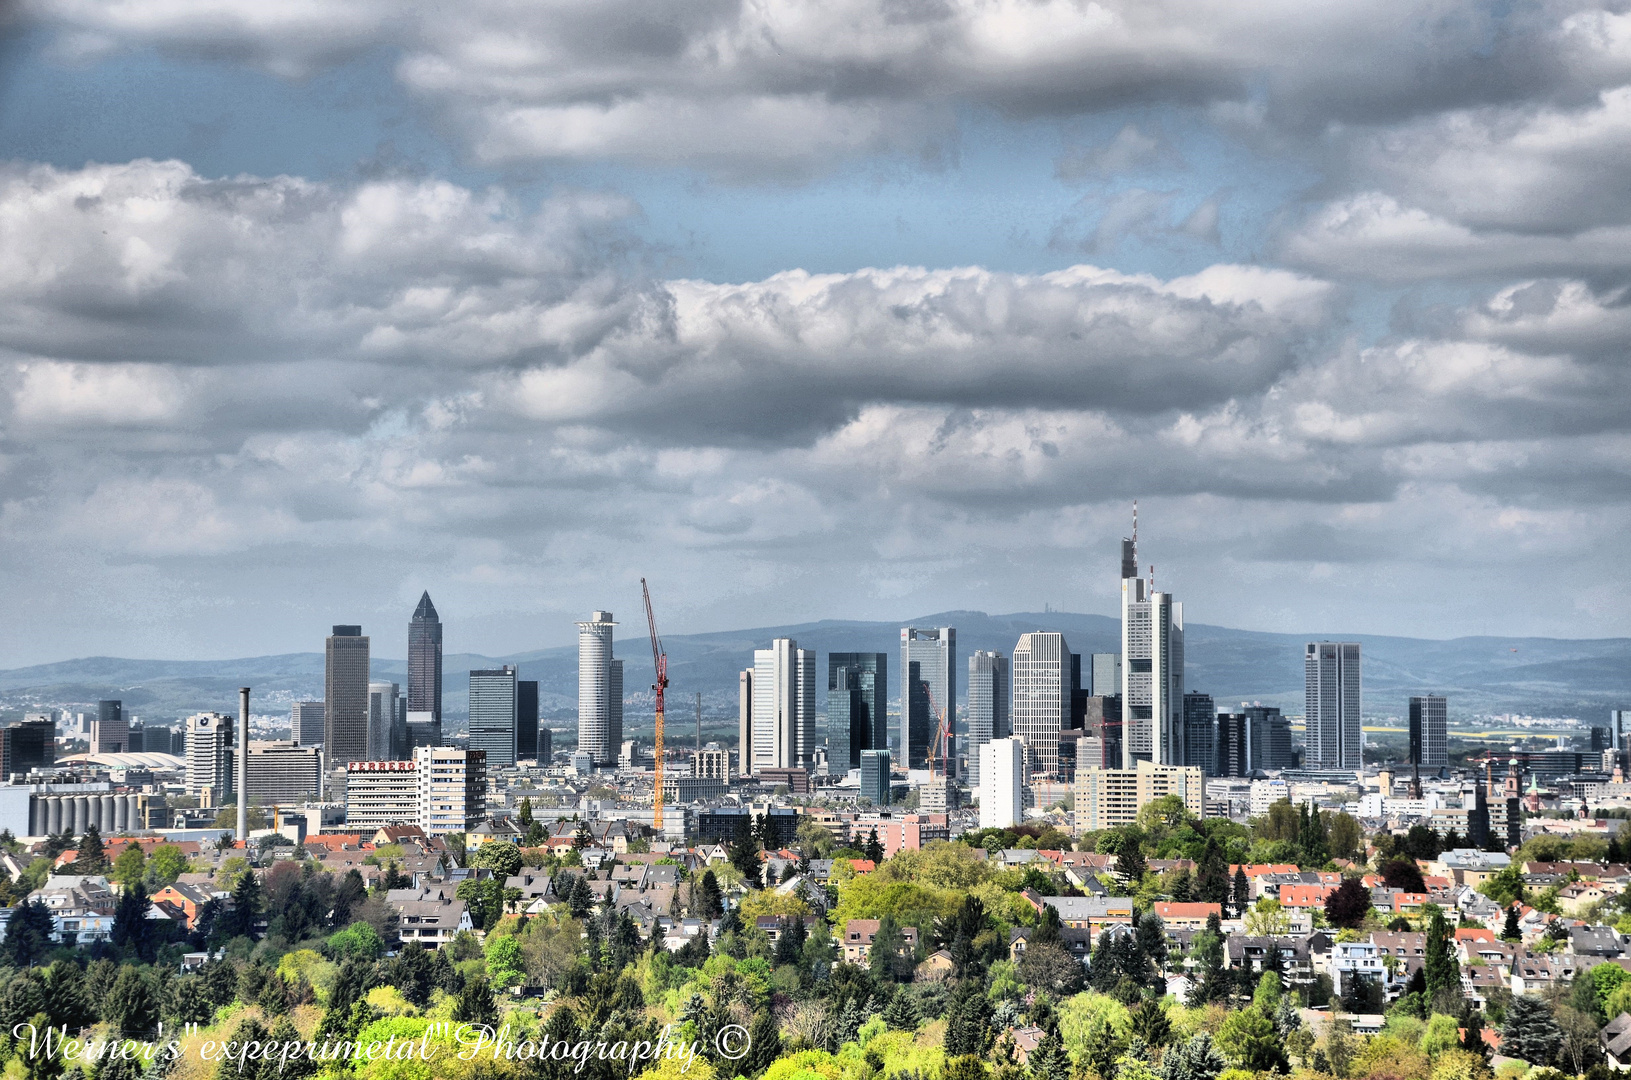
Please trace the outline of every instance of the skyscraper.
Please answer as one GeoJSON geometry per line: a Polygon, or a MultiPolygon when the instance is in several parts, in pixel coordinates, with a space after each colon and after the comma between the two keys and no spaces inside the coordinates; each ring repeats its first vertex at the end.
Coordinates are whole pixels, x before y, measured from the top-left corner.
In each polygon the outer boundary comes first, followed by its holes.
{"type": "Polygon", "coordinates": [[[469,749],[484,751],[487,767],[493,769],[513,766],[517,759],[517,668],[507,665],[499,669],[471,670],[469,676],[469,749]]]}
{"type": "Polygon", "coordinates": [[[776,638],[769,649],[755,650],[753,676],[751,681],[752,699],[751,732],[753,769],[755,773],[768,768],[811,768],[814,760],[815,702],[815,653],[798,647],[794,639],[776,638]]]}
{"type": "Polygon", "coordinates": [[[1119,696],[1122,692],[1122,659],[1120,653],[1093,653],[1090,659],[1090,693],[1099,696],[1119,696]]]}
{"type": "Polygon", "coordinates": [[[623,663],[613,657],[613,627],[617,625],[611,612],[596,610],[589,622],[579,622],[579,666],[578,749],[590,754],[594,766],[614,766],[622,738],[623,704],[623,663]]]}
{"type": "Polygon", "coordinates": [[[199,713],[185,720],[187,773],[187,794],[199,797],[201,806],[222,806],[232,802],[234,790],[234,719],[228,715],[217,713],[199,713]]]}
{"type": "Polygon", "coordinates": [[[366,759],[372,761],[393,760],[392,732],[398,716],[399,685],[393,682],[370,682],[368,686],[369,712],[366,759]]]}
{"type": "Polygon", "coordinates": [[[370,640],[357,625],[335,625],[325,645],[325,756],[331,767],[339,767],[351,761],[367,760],[369,745],[369,696],[370,640]]]}
{"type": "Polygon", "coordinates": [[[1072,702],[1071,653],[1061,633],[1054,632],[1031,632],[1020,636],[1012,654],[1012,697],[1011,712],[1013,732],[1025,745],[1029,774],[1058,776],[1058,745],[1061,730],[1070,726],[1072,702]]]}
{"type": "Polygon", "coordinates": [[[909,768],[926,768],[942,711],[947,719],[948,731],[954,728],[957,701],[956,630],[948,627],[928,629],[907,627],[901,629],[901,675],[903,680],[899,727],[892,740],[897,757],[909,768]],[[914,684],[919,681],[926,685],[926,694],[914,684]],[[913,664],[917,665],[917,675],[912,675],[913,664]]]}
{"type": "Polygon", "coordinates": [[[1305,717],[1308,767],[1313,769],[1358,770],[1362,764],[1361,692],[1361,646],[1357,643],[1310,642],[1305,647],[1305,717]]]}
{"type": "Polygon", "coordinates": [[[976,789],[980,783],[981,746],[995,738],[1005,738],[1011,734],[1009,660],[999,652],[978,650],[969,657],[969,672],[966,746],[962,753],[968,764],[967,783],[976,789]]]}
{"type": "Polygon", "coordinates": [[[869,749],[859,752],[860,788],[860,797],[871,800],[874,806],[890,806],[892,793],[891,782],[891,758],[889,749],[869,749]]]}
{"type": "Polygon", "coordinates": [[[325,735],[325,703],[321,701],[301,701],[293,703],[291,710],[291,738],[297,745],[304,746],[322,745],[325,735]]]}
{"type": "Polygon", "coordinates": [[[121,700],[103,700],[98,702],[98,710],[89,741],[91,753],[123,753],[129,751],[129,734],[128,723],[123,713],[121,700]]]}
{"type": "Polygon", "coordinates": [[[1436,770],[1448,766],[1447,743],[1447,699],[1441,695],[1412,696],[1409,700],[1408,715],[1410,761],[1423,769],[1436,770]]]}
{"type": "Polygon", "coordinates": [[[851,769],[860,768],[862,751],[887,749],[887,653],[829,653],[827,721],[828,768],[832,775],[841,777],[851,769]]]}
{"type": "Polygon", "coordinates": [[[517,682],[517,748],[518,760],[537,760],[547,764],[547,758],[540,757],[538,744],[539,724],[539,707],[538,682],[534,680],[517,682]]]}
{"type": "Polygon", "coordinates": [[[1153,583],[1138,576],[1135,523],[1134,540],[1122,540],[1122,689],[1124,724],[1124,767],[1131,769],[1138,759],[1166,765],[1181,765],[1185,762],[1183,709],[1184,681],[1183,609],[1170,594],[1153,591],[1153,583]]]}
{"type": "Polygon", "coordinates": [[[1216,710],[1211,695],[1197,692],[1186,692],[1183,699],[1186,760],[1183,764],[1201,768],[1203,776],[1218,776],[1217,759],[1216,710]]]}
{"type": "Polygon", "coordinates": [[[991,740],[980,748],[980,827],[1005,829],[1023,821],[1026,746],[1018,736],[991,740]]]}
{"type": "Polygon", "coordinates": [[[754,668],[748,668],[739,672],[739,736],[737,760],[737,774],[745,778],[754,772],[753,741],[753,688],[754,668]]]}
{"type": "Polygon", "coordinates": [[[1295,761],[1291,738],[1290,722],[1282,714],[1278,707],[1243,703],[1241,708],[1247,726],[1246,743],[1248,747],[1248,772],[1293,768],[1295,761]]]}
{"type": "MultiPolygon", "coordinates": [[[[48,720],[25,720],[7,727],[0,732],[0,783],[8,782],[13,775],[25,775],[35,769],[48,769],[54,764],[55,742],[55,726],[53,721],[48,720]]],[[[168,737],[162,752],[168,752],[168,737]]]]}
{"type": "Polygon", "coordinates": [[[1215,750],[1218,776],[1236,778],[1248,776],[1252,769],[1249,740],[1250,730],[1245,713],[1219,713],[1216,718],[1217,741],[1215,750]]]}
{"type": "Polygon", "coordinates": [[[437,612],[426,590],[410,620],[408,646],[407,712],[432,712],[435,723],[440,724],[442,717],[442,629],[437,612]]]}

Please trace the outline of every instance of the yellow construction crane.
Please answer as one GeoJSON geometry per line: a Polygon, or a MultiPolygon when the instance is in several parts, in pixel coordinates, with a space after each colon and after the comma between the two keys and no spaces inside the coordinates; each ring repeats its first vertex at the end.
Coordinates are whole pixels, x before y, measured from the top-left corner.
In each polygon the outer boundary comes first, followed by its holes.
{"type": "Polygon", "coordinates": [[[653,687],[655,694],[655,788],[653,825],[660,835],[663,825],[664,789],[663,782],[664,760],[664,726],[665,692],[669,682],[666,670],[666,659],[657,630],[646,580],[642,577],[641,582],[644,603],[654,660],[654,666],[657,680],[653,687]]]}

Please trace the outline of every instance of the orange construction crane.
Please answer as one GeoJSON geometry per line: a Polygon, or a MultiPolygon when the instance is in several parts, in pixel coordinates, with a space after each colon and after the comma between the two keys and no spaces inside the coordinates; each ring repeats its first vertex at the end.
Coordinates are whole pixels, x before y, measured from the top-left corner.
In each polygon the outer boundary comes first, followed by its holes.
{"type": "Polygon", "coordinates": [[[652,686],[655,692],[655,789],[653,825],[660,835],[663,825],[664,789],[663,782],[664,760],[664,724],[665,692],[669,682],[666,667],[666,656],[657,630],[646,580],[642,577],[641,584],[654,660],[654,664],[657,682],[652,686]]]}
{"type": "Polygon", "coordinates": [[[938,725],[929,751],[928,762],[930,778],[934,777],[934,760],[937,751],[941,759],[941,779],[949,780],[947,759],[951,741],[951,734],[945,710],[937,708],[931,689],[925,683],[925,688],[929,701],[931,715],[938,715],[938,725]]]}

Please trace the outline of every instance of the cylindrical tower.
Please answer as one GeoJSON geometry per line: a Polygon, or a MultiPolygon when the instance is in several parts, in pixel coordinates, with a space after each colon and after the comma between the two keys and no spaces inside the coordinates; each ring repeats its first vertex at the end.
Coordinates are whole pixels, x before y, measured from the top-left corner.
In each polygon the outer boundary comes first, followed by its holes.
{"type": "Polygon", "coordinates": [[[63,805],[63,796],[49,796],[46,800],[48,805],[47,814],[47,832],[53,835],[62,833],[63,805]]]}
{"type": "Polygon", "coordinates": [[[250,705],[250,687],[243,687],[239,689],[240,699],[238,746],[238,756],[235,763],[237,776],[236,788],[237,808],[236,831],[237,839],[247,847],[248,833],[247,815],[248,795],[248,772],[250,705]]]}
{"type": "Polygon", "coordinates": [[[73,825],[72,832],[76,837],[83,835],[89,826],[90,820],[90,797],[81,795],[73,797],[73,825]]]}
{"type": "Polygon", "coordinates": [[[621,738],[621,672],[614,680],[613,629],[616,625],[611,612],[596,610],[589,622],[579,622],[579,749],[590,753],[594,764],[600,766],[615,764],[621,738]],[[615,711],[617,723],[613,723],[615,711]]]}
{"type": "Polygon", "coordinates": [[[115,834],[118,830],[116,823],[115,804],[118,797],[110,793],[102,796],[98,800],[98,828],[104,835],[115,834]]]}

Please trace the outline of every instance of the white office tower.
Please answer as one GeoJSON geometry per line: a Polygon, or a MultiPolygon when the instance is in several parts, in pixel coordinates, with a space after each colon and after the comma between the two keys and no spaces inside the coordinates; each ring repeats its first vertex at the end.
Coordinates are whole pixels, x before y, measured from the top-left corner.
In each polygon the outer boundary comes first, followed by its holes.
{"type": "Polygon", "coordinates": [[[1011,718],[1013,735],[1023,741],[1028,755],[1027,765],[1032,776],[1058,776],[1058,748],[1060,732],[1070,726],[1072,698],[1072,655],[1062,635],[1055,632],[1033,632],[1021,635],[1013,652],[1011,668],[1012,678],[1011,718]]]}
{"type": "Polygon", "coordinates": [[[1358,770],[1362,765],[1361,689],[1361,646],[1357,643],[1309,642],[1305,648],[1305,710],[1307,767],[1313,769],[1358,770]]]}
{"type": "Polygon", "coordinates": [[[616,624],[610,611],[594,611],[590,621],[577,623],[579,634],[579,749],[589,753],[595,766],[613,766],[622,740],[623,701],[623,662],[613,657],[613,628],[616,624]]]}
{"type": "Polygon", "coordinates": [[[217,713],[199,713],[185,720],[187,767],[187,793],[198,798],[201,807],[220,806],[232,803],[234,788],[234,719],[228,715],[217,713]]]}
{"type": "Polygon", "coordinates": [[[979,765],[981,748],[994,738],[1005,738],[1011,734],[1009,661],[1000,652],[979,650],[969,657],[967,737],[966,757],[969,767],[966,782],[972,788],[978,788],[980,781],[979,765]]]}
{"type": "Polygon", "coordinates": [[[391,729],[398,712],[399,684],[392,682],[371,682],[368,686],[369,703],[366,759],[372,761],[388,760],[392,758],[391,729]]]}
{"type": "Polygon", "coordinates": [[[777,638],[769,649],[755,650],[751,692],[752,697],[751,752],[752,771],[756,772],[768,768],[812,768],[814,761],[815,735],[815,679],[816,657],[813,651],[799,648],[793,639],[777,638]]]}
{"type": "Polygon", "coordinates": [[[1182,605],[1169,594],[1153,591],[1153,583],[1138,576],[1135,517],[1135,539],[1122,541],[1122,694],[1124,723],[1123,766],[1131,770],[1138,760],[1167,765],[1184,765],[1187,757],[1184,742],[1184,661],[1182,605]]]}
{"type": "Polygon", "coordinates": [[[991,740],[980,748],[980,825],[981,829],[1008,828],[1023,821],[1024,766],[1025,746],[1018,736],[991,740]]]}

